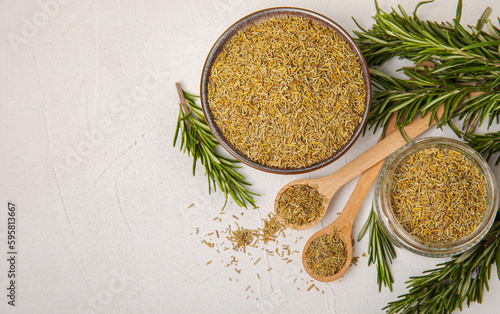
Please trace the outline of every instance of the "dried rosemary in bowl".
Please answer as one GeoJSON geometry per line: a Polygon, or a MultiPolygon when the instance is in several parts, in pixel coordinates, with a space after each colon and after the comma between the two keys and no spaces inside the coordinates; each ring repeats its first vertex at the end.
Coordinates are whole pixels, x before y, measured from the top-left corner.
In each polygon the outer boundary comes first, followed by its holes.
{"type": "Polygon", "coordinates": [[[217,128],[232,147],[250,160],[261,165],[282,169],[299,169],[316,164],[329,158],[348,143],[360,123],[365,110],[366,88],[360,61],[348,43],[332,29],[307,18],[295,16],[282,16],[255,24],[239,32],[228,41],[211,68],[208,86],[208,104],[217,128]]]}
{"type": "Polygon", "coordinates": [[[297,184],[288,187],[281,195],[278,200],[276,210],[279,216],[293,229],[312,223],[322,216],[325,210],[323,203],[325,197],[319,194],[317,186],[312,186],[305,184],[297,184]]]}
{"type": "Polygon", "coordinates": [[[340,271],[345,264],[347,257],[347,250],[344,241],[336,234],[324,234],[313,240],[310,245],[306,253],[306,262],[314,275],[324,277],[330,277],[340,271]]]}
{"type": "Polygon", "coordinates": [[[410,235],[426,243],[439,244],[450,244],[465,237],[475,230],[482,221],[488,204],[485,178],[477,165],[461,152],[446,148],[427,148],[413,153],[406,157],[396,168],[392,182],[390,193],[391,208],[400,224],[410,235]]]}

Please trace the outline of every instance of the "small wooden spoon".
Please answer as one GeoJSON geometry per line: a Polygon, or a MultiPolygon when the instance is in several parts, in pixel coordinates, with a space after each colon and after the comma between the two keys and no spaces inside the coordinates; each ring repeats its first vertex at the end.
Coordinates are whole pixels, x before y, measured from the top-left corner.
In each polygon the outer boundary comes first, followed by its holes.
{"type": "MultiPolygon", "coordinates": [[[[309,228],[317,224],[324,216],[328,208],[330,202],[335,193],[345,184],[373,166],[407,143],[405,139],[401,136],[400,132],[394,132],[386,137],[382,140],[336,172],[325,177],[313,179],[301,179],[293,181],[285,185],[278,193],[276,197],[274,207],[276,216],[281,223],[288,228],[300,230],[309,228]],[[312,186],[317,186],[319,194],[325,197],[323,204],[324,209],[322,214],[314,221],[308,224],[300,226],[295,226],[286,222],[277,210],[279,200],[283,192],[289,187],[298,184],[306,184],[312,186]]],[[[437,122],[433,119],[430,124],[428,114],[424,118],[416,119],[403,129],[410,140],[415,138],[437,122]]],[[[437,113],[438,118],[443,114],[443,106],[441,106],[437,113]]]]}
{"type": "MultiPolygon", "coordinates": [[[[353,192],[340,215],[333,223],[313,234],[309,240],[305,244],[302,256],[302,261],[304,268],[309,275],[318,281],[327,282],[336,280],[343,276],[350,266],[352,260],[353,252],[351,236],[353,223],[360,208],[371,186],[378,174],[384,163],[384,159],[374,166],[362,173],[353,192]],[[326,277],[315,275],[306,261],[307,256],[307,252],[312,241],[325,234],[333,235],[335,232],[341,237],[345,244],[347,254],[345,264],[338,272],[331,276],[326,277]]],[[[396,131],[395,124],[396,116],[394,113],[387,124],[386,135],[390,135],[396,131]]]]}

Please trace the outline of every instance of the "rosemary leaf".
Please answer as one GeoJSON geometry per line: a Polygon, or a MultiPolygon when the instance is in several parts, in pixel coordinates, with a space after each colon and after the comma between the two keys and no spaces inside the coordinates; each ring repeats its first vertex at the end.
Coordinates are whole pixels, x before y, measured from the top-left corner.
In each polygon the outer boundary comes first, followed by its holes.
{"type": "Polygon", "coordinates": [[[497,274],[500,281],[500,244],[497,248],[496,256],[496,260],[497,274]]]}
{"type": "MultiPolygon", "coordinates": [[[[488,17],[491,13],[491,9],[487,8],[478,20],[477,26],[469,26],[466,30],[460,23],[462,4],[459,0],[456,17],[452,22],[441,23],[422,20],[418,17],[416,11],[422,2],[416,7],[413,15],[408,15],[400,5],[397,10],[385,12],[376,4],[375,24],[369,29],[361,28],[355,32],[357,38],[355,39],[371,67],[381,65],[393,57],[397,57],[414,61],[414,66],[400,68],[409,78],[401,79],[392,77],[376,69],[370,68],[372,82],[375,87],[367,128],[376,130],[387,125],[389,116],[393,113],[398,113],[397,127],[407,126],[416,117],[436,110],[439,106],[444,105],[445,111],[439,121],[439,126],[449,125],[460,136],[462,132],[450,122],[457,116],[462,122],[462,127],[466,134],[471,134],[476,126],[486,124],[490,126],[500,117],[500,29],[492,25],[488,17]],[[489,32],[481,30],[485,24],[489,32]]],[[[500,151],[498,146],[492,152],[500,151]]]]}
{"type": "Polygon", "coordinates": [[[457,309],[462,309],[462,304],[467,301],[467,307],[473,302],[481,303],[484,289],[489,290],[488,282],[491,274],[491,267],[496,261],[498,270],[500,251],[500,214],[497,214],[497,221],[492,227],[486,236],[479,244],[469,251],[453,257],[451,260],[437,265],[437,268],[426,271],[421,276],[411,277],[407,283],[408,293],[398,297],[398,300],[390,302],[384,309],[391,313],[419,313],[432,308],[438,312],[452,312],[457,309]],[[432,307],[439,304],[437,309],[432,307]],[[429,299],[428,296],[435,296],[429,299]],[[445,300],[440,302],[436,300],[445,300]]]}
{"type": "MultiPolygon", "coordinates": [[[[416,13],[419,6],[433,1],[421,1],[410,16],[401,6],[388,12],[383,11],[375,0],[376,13],[371,28],[363,28],[355,21],[360,30],[354,32],[357,38],[355,39],[370,67],[370,74],[374,89],[371,108],[365,130],[372,129],[376,132],[380,128],[388,128],[390,116],[395,113],[397,118],[394,126],[400,129],[419,117],[431,112],[430,119],[436,119],[435,111],[442,105],[445,109],[438,122],[439,127],[448,126],[488,160],[500,151],[500,132],[481,134],[473,133],[476,126],[485,124],[489,127],[500,121],[500,30],[488,18],[492,10],[487,7],[475,26],[463,27],[460,23],[463,1],[459,0],[455,18],[450,22],[433,22],[420,19],[416,13]],[[401,68],[407,79],[399,79],[374,68],[394,57],[413,61],[413,65],[401,68]],[[462,123],[461,127],[451,122],[455,117],[462,123]]],[[[497,265],[497,275],[500,280],[500,222],[496,222],[482,242],[472,249],[433,269],[424,272],[421,276],[411,277],[407,283],[408,293],[389,303],[384,309],[391,313],[448,313],[474,302],[482,302],[483,290],[487,289],[493,262],[497,265]]],[[[370,228],[368,250],[369,255],[368,264],[377,263],[379,290],[382,283],[392,283],[386,260],[396,258],[389,240],[382,240],[386,236],[383,229],[377,229],[376,217],[373,210],[362,229],[359,238],[370,228]]],[[[497,166],[500,162],[500,155],[495,162],[497,166]]]]}
{"type": "Polygon", "coordinates": [[[366,232],[368,228],[370,229],[369,233],[368,258],[368,267],[372,264],[377,264],[377,283],[379,287],[379,291],[381,291],[383,285],[392,291],[392,284],[394,281],[387,262],[392,263],[392,259],[397,258],[392,244],[387,237],[379,222],[373,209],[373,207],[365,224],[362,228],[358,236],[358,242],[366,232]]]}
{"type": "MultiPolygon", "coordinates": [[[[464,139],[467,143],[470,146],[476,150],[485,157],[488,162],[494,154],[500,151],[500,131],[495,133],[487,133],[483,135],[475,134],[464,134],[464,139]]],[[[495,163],[495,167],[500,163],[500,154],[495,163]]]]}
{"type": "Polygon", "coordinates": [[[227,205],[228,194],[232,197],[236,204],[246,208],[248,204],[255,207],[255,203],[251,195],[259,195],[247,190],[246,186],[250,186],[245,177],[234,170],[241,167],[236,166],[237,160],[229,159],[217,153],[214,148],[218,146],[217,141],[211,132],[204,118],[202,109],[196,104],[195,99],[197,97],[182,90],[178,82],[176,85],[180,100],[179,116],[177,122],[173,145],[176,146],[178,138],[181,142],[179,150],[193,157],[192,171],[195,176],[196,165],[199,160],[205,168],[205,175],[207,176],[209,193],[216,190],[216,185],[224,193],[226,201],[223,208],[227,205]]]}

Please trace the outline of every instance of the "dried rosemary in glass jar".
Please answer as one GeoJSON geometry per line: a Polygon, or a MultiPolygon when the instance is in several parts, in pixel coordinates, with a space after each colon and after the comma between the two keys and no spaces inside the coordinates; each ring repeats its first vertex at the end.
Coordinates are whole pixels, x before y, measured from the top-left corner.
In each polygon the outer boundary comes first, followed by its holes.
{"type": "Polygon", "coordinates": [[[325,234],[320,236],[312,241],[306,253],[306,263],[313,273],[314,275],[322,277],[329,277],[334,275],[344,266],[347,259],[347,250],[344,242],[336,233],[332,234],[325,234]]]}
{"type": "Polygon", "coordinates": [[[404,229],[411,235],[426,243],[439,244],[445,244],[452,243],[465,237],[478,227],[482,221],[488,204],[485,178],[476,164],[461,152],[446,148],[428,148],[413,153],[405,158],[398,166],[395,171],[390,192],[390,204],[396,218],[404,229]]]}
{"type": "Polygon", "coordinates": [[[318,218],[322,216],[325,210],[323,203],[325,197],[319,194],[317,186],[312,186],[305,184],[297,184],[288,187],[281,195],[278,200],[278,203],[276,209],[277,214],[285,221],[285,223],[293,229],[315,222],[318,218]]]}
{"type": "Polygon", "coordinates": [[[250,160],[262,165],[282,169],[298,169],[317,164],[329,158],[348,143],[361,121],[365,110],[366,90],[360,61],[347,42],[332,29],[307,18],[295,16],[282,16],[255,24],[239,32],[227,42],[211,68],[208,86],[208,103],[216,125],[225,139],[240,153],[250,160]]]}

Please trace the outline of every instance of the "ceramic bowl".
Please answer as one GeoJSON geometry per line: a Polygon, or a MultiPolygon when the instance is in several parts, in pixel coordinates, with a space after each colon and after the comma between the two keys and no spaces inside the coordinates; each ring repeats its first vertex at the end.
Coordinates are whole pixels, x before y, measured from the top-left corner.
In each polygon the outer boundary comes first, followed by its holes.
{"type": "Polygon", "coordinates": [[[206,119],[211,130],[219,142],[229,153],[242,162],[250,166],[263,171],[280,174],[293,174],[309,172],[318,169],[327,165],[338,159],[350,148],[360,135],[365,125],[368,116],[372,92],[371,83],[367,64],[359,48],[351,37],[343,28],[333,21],[326,17],[318,13],[298,8],[280,7],[262,10],[246,16],[235,23],[222,34],[211,49],[205,62],[203,69],[201,81],[201,98],[202,106],[206,119]],[[285,16],[297,16],[306,18],[314,21],[333,30],[343,39],[348,43],[360,62],[366,90],[365,110],[362,117],[362,121],[356,127],[353,134],[347,143],[336,151],[333,155],[315,164],[301,168],[291,169],[282,169],[263,165],[249,159],[230,144],[219,129],[210,110],[208,99],[208,85],[212,67],[216,60],[228,41],[237,33],[254,25],[276,17],[282,17],[285,16]]]}

